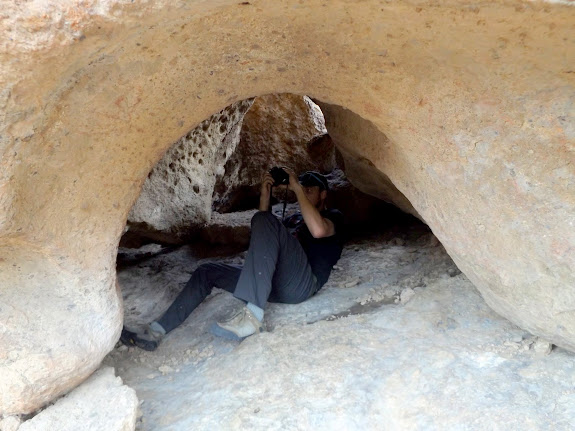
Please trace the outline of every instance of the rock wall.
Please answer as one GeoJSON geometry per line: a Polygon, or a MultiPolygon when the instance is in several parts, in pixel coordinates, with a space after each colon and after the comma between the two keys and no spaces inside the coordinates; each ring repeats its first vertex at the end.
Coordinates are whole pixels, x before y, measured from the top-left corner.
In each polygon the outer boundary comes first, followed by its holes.
{"type": "Polygon", "coordinates": [[[218,179],[214,194],[214,210],[221,212],[227,212],[255,208],[259,198],[259,187],[263,172],[274,166],[290,166],[296,173],[308,170],[319,170],[327,173],[335,168],[334,145],[328,136],[323,115],[319,107],[307,97],[290,94],[274,94],[258,97],[244,119],[240,135],[240,142],[225,166],[225,174],[218,179]]]}
{"type": "Polygon", "coordinates": [[[0,413],[27,413],[84,380],[116,342],[121,324],[121,305],[115,282],[115,258],[119,238],[148,173],[172,144],[214,113],[235,102],[263,94],[280,93],[304,94],[341,109],[338,128],[358,130],[347,145],[386,176],[431,228],[458,265],[496,310],[531,332],[575,351],[575,134],[575,9],[570,2],[441,1],[431,5],[416,1],[300,1],[129,2],[102,0],[20,3],[2,0],[0,55],[0,197],[0,413]],[[356,118],[374,125],[364,135],[356,118]],[[388,147],[377,147],[385,135],[388,147]]]}
{"type": "Polygon", "coordinates": [[[141,236],[163,242],[180,243],[198,235],[199,231],[211,221],[212,209],[222,212],[256,208],[259,197],[259,188],[262,172],[276,165],[289,165],[297,171],[316,169],[331,171],[335,165],[334,145],[326,134],[323,115],[319,107],[307,97],[288,94],[263,96],[238,102],[215,114],[178,140],[165,154],[149,174],[142,188],[142,192],[130,212],[128,218],[129,236],[141,236]]]}
{"type": "Polygon", "coordinates": [[[128,219],[130,230],[168,242],[178,242],[184,240],[195,232],[204,224],[210,220],[212,208],[212,197],[217,177],[223,175],[225,165],[238,144],[244,116],[253,103],[253,98],[243,101],[237,102],[209,118],[177,141],[166,153],[149,174],[142,188],[142,192],[130,212],[128,219]]]}

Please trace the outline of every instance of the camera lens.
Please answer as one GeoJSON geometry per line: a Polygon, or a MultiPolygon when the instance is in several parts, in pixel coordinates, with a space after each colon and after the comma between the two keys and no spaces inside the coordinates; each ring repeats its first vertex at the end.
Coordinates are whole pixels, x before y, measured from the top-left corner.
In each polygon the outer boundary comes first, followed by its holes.
{"type": "Polygon", "coordinates": [[[269,172],[274,180],[274,186],[285,185],[289,183],[289,176],[285,170],[280,167],[273,167],[269,172]]]}

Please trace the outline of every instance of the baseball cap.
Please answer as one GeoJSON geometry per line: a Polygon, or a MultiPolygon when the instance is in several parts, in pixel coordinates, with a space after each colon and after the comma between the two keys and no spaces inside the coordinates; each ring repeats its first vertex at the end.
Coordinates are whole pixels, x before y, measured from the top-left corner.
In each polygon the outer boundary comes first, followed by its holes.
{"type": "Polygon", "coordinates": [[[307,187],[311,187],[316,186],[320,187],[320,190],[329,190],[328,182],[325,176],[317,172],[311,171],[307,171],[299,176],[299,181],[302,186],[307,187]]]}

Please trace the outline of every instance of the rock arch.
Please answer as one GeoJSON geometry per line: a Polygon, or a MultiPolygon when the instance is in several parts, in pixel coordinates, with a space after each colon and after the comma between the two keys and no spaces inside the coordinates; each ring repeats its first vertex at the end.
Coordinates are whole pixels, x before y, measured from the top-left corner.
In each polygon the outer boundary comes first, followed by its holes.
{"type": "Polygon", "coordinates": [[[448,1],[432,6],[418,2],[343,1],[275,2],[252,1],[122,3],[91,1],[81,8],[69,1],[54,9],[45,4],[29,10],[5,1],[6,18],[0,25],[6,37],[2,43],[1,99],[0,244],[0,413],[28,413],[88,377],[115,343],[121,324],[121,305],[115,284],[114,261],[117,244],[128,213],[150,169],[173,142],[215,112],[236,101],[263,94],[285,92],[309,95],[324,103],[329,130],[340,135],[340,145],[348,145],[375,171],[384,172],[433,230],[463,272],[474,282],[492,307],[521,326],[566,348],[575,350],[575,218],[575,80],[574,9],[568,5],[496,1],[482,4],[448,1]]]}

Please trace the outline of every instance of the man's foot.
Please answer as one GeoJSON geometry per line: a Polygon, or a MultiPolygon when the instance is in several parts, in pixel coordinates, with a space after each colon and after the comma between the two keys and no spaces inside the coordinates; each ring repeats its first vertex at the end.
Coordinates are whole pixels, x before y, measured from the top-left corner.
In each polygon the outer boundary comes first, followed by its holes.
{"type": "Polygon", "coordinates": [[[263,325],[246,306],[244,307],[229,319],[222,322],[217,322],[212,329],[212,331],[215,335],[236,340],[242,340],[249,336],[263,331],[263,325]]]}
{"type": "Polygon", "coordinates": [[[142,338],[136,333],[123,328],[121,334],[120,341],[127,346],[131,347],[135,346],[148,351],[153,351],[157,349],[158,345],[158,341],[148,340],[142,338]]]}

